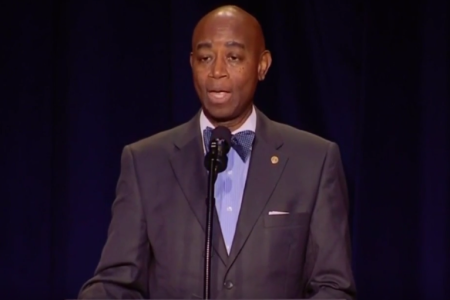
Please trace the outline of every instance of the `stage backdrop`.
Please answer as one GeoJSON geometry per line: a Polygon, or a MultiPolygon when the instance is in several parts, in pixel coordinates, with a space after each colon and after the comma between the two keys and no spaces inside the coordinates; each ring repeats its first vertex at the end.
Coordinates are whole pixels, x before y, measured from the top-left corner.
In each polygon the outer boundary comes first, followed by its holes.
{"type": "MultiPolygon", "coordinates": [[[[31,1],[6,1],[0,6],[1,38],[0,45],[1,179],[0,236],[1,295],[24,299],[59,299],[76,297],[80,287],[93,273],[105,240],[119,167],[121,150],[127,144],[187,121],[198,111],[199,104],[193,89],[189,61],[191,32],[197,20],[210,9],[222,3],[215,1],[85,0],[31,1]]],[[[256,105],[271,118],[320,135],[338,143],[341,148],[351,196],[354,270],[361,300],[415,299],[444,300],[450,296],[450,220],[449,44],[449,5],[447,0],[361,1],[304,0],[292,1],[234,1],[257,16],[263,26],[274,61],[266,81],[259,88],[256,105]]]]}

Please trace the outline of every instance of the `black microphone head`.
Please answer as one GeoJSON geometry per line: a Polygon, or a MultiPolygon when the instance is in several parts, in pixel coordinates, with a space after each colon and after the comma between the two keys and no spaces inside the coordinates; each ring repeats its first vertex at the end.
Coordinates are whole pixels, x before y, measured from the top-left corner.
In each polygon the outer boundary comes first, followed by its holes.
{"type": "Polygon", "coordinates": [[[231,140],[232,134],[228,127],[221,126],[217,126],[212,132],[211,137],[211,141],[217,140],[217,139],[226,141],[229,144],[227,145],[231,145],[231,140]]]}
{"type": "Polygon", "coordinates": [[[231,145],[231,140],[232,136],[231,132],[228,128],[221,126],[214,128],[211,134],[211,138],[209,146],[209,150],[205,158],[205,166],[208,171],[212,171],[211,168],[211,162],[214,161],[217,172],[221,172],[225,170],[227,166],[228,160],[227,155],[230,149],[231,145]]]}

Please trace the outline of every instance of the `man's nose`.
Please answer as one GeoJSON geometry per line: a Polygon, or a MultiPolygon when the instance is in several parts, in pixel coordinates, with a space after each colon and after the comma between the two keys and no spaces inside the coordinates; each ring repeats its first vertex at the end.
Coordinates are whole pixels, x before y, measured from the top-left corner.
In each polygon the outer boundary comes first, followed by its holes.
{"type": "Polygon", "coordinates": [[[226,62],[225,62],[221,59],[216,59],[212,66],[210,76],[213,78],[218,79],[229,76],[228,75],[228,74],[226,66],[226,62]]]}

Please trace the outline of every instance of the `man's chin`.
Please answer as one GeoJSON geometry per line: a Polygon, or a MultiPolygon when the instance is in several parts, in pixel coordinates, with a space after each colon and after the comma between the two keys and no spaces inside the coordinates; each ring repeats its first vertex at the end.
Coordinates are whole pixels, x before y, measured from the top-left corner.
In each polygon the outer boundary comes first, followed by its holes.
{"type": "Polygon", "coordinates": [[[230,107],[214,105],[211,107],[212,106],[203,107],[203,110],[205,114],[208,118],[220,123],[230,121],[234,119],[235,118],[234,111],[235,110],[230,109],[230,107]]]}

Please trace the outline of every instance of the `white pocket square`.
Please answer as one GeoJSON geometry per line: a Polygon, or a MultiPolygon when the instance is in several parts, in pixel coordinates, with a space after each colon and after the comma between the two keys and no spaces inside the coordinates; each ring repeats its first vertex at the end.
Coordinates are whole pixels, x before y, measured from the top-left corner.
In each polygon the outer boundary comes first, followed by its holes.
{"type": "Polygon", "coordinates": [[[269,211],[268,215],[285,215],[289,214],[289,212],[281,211],[269,211]]]}

